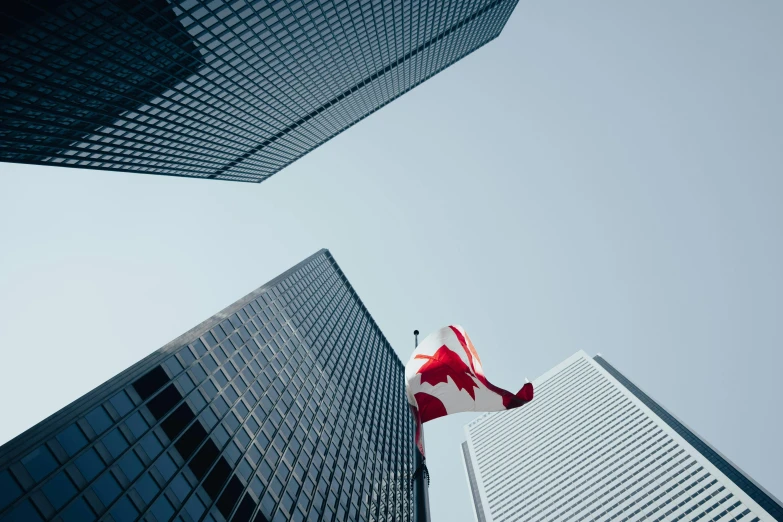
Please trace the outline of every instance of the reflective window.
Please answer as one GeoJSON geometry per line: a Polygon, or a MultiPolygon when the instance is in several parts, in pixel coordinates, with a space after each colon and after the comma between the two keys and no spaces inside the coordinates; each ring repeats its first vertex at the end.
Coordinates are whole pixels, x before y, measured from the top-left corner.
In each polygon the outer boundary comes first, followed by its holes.
{"type": "Polygon", "coordinates": [[[79,497],[64,510],[61,515],[64,522],[90,522],[95,520],[95,515],[91,508],[87,504],[82,497],[79,497]]]}
{"type": "Polygon", "coordinates": [[[102,433],[111,426],[111,421],[108,415],[105,411],[102,406],[99,406],[86,415],[85,418],[97,435],[102,433]]]}
{"type": "Polygon", "coordinates": [[[121,490],[119,485],[111,473],[103,473],[95,482],[92,488],[93,490],[104,505],[107,506],[120,494],[121,490]]]}
{"type": "Polygon", "coordinates": [[[124,416],[128,413],[133,409],[133,405],[125,392],[121,391],[109,400],[110,402],[120,416],[124,416]]]}
{"type": "Polygon", "coordinates": [[[122,457],[119,462],[119,466],[127,478],[132,481],[140,474],[143,469],[143,467],[140,461],[132,450],[122,457]]]}
{"type": "Polygon", "coordinates": [[[103,443],[113,458],[117,458],[128,447],[128,443],[118,429],[114,429],[107,434],[102,440],[103,443]]]}
{"type": "Polygon", "coordinates": [[[76,489],[71,481],[64,472],[59,472],[46,482],[42,488],[45,495],[55,509],[59,509],[72,498],[77,494],[76,489]]]}
{"type": "Polygon", "coordinates": [[[73,424],[56,436],[57,440],[65,450],[69,456],[73,456],[88,443],[80,428],[74,424],[73,424]]]}
{"type": "Polygon", "coordinates": [[[5,508],[21,495],[22,491],[16,482],[7,471],[2,471],[0,474],[0,510],[5,508]]]}
{"type": "Polygon", "coordinates": [[[159,488],[149,474],[144,474],[137,482],[135,485],[135,489],[144,502],[149,504],[158,492],[159,488]]]}
{"type": "Polygon", "coordinates": [[[115,522],[131,522],[135,521],[138,515],[138,511],[131,501],[126,497],[122,497],[111,510],[111,514],[115,522]]]}
{"type": "Polygon", "coordinates": [[[32,505],[29,500],[25,500],[8,513],[7,518],[3,518],[3,522],[7,520],[10,522],[43,522],[43,519],[32,505]]]}
{"type": "Polygon", "coordinates": [[[94,449],[90,448],[79,457],[75,462],[76,466],[87,481],[90,481],[98,475],[105,467],[105,465],[94,449]]]}
{"type": "Polygon", "coordinates": [[[22,459],[22,463],[28,472],[35,481],[39,481],[50,473],[56,468],[57,464],[50,451],[45,446],[41,446],[30,453],[22,459]]]}

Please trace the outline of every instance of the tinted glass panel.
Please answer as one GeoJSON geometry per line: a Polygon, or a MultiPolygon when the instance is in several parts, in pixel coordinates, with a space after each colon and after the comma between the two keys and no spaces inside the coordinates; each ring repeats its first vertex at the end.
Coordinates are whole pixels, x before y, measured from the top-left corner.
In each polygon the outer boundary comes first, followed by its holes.
{"type": "Polygon", "coordinates": [[[64,522],[90,522],[95,520],[95,515],[81,496],[64,510],[61,515],[64,522]]]}
{"type": "Polygon", "coordinates": [[[128,447],[128,443],[118,429],[114,429],[105,436],[102,440],[103,443],[108,450],[112,457],[117,458],[128,447]]]}
{"type": "Polygon", "coordinates": [[[94,483],[93,490],[104,505],[107,506],[119,495],[121,491],[119,485],[112,475],[111,473],[105,473],[94,483]]]}
{"type": "Polygon", "coordinates": [[[143,401],[148,398],[167,383],[169,379],[164,370],[159,366],[158,366],[133,383],[134,388],[143,401]]]}
{"type": "Polygon", "coordinates": [[[77,467],[86,480],[89,481],[96,477],[105,467],[103,462],[94,449],[90,448],[78,458],[76,459],[75,463],[77,467]]]}
{"type": "Polygon", "coordinates": [[[111,425],[111,421],[108,415],[103,408],[104,407],[99,406],[85,416],[86,419],[96,434],[101,434],[111,425]]]}
{"type": "Polygon", "coordinates": [[[59,509],[76,494],[76,489],[71,481],[63,471],[55,475],[48,481],[44,485],[42,489],[45,495],[55,509],[59,509]]]}
{"type": "Polygon", "coordinates": [[[167,522],[171,519],[174,514],[174,510],[170,503],[164,496],[160,496],[153,504],[151,510],[158,522],[167,522]]]}
{"type": "Polygon", "coordinates": [[[138,511],[130,500],[126,497],[122,497],[111,510],[111,514],[115,522],[133,522],[138,517],[138,511]]]}
{"type": "Polygon", "coordinates": [[[129,480],[134,480],[142,471],[143,467],[140,461],[133,451],[129,452],[120,459],[119,464],[120,468],[129,480]]]}
{"type": "Polygon", "coordinates": [[[74,455],[87,444],[87,441],[81,430],[75,425],[71,425],[55,437],[68,454],[70,456],[74,455]]]}
{"type": "Polygon", "coordinates": [[[21,495],[21,490],[16,482],[7,471],[2,471],[0,474],[0,510],[4,509],[8,505],[21,495]]]}
{"type": "Polygon", "coordinates": [[[39,514],[29,501],[27,500],[21,503],[3,518],[3,522],[42,522],[43,520],[39,514]]]}
{"type": "Polygon", "coordinates": [[[110,401],[114,408],[116,409],[120,416],[124,416],[128,413],[133,409],[133,405],[125,392],[121,391],[113,397],[110,401]]]}
{"type": "Polygon", "coordinates": [[[39,481],[55,469],[57,465],[55,460],[50,451],[44,446],[42,446],[33,451],[22,459],[22,463],[34,480],[39,481]]]}
{"type": "Polygon", "coordinates": [[[145,503],[151,502],[154,497],[158,492],[159,488],[155,482],[150,476],[149,474],[144,474],[138,481],[135,486],[137,492],[145,503]]]}

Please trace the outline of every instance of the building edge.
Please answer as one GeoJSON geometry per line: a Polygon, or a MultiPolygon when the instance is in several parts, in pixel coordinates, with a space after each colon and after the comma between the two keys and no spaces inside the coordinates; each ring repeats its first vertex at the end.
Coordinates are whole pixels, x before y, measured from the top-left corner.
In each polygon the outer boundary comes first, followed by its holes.
{"type": "MultiPolygon", "coordinates": [[[[52,437],[59,428],[70,419],[78,418],[103,400],[107,396],[124,388],[129,384],[167,356],[183,346],[195,340],[199,335],[215,326],[252,301],[275,287],[282,281],[321,255],[325,254],[367,313],[370,313],[327,248],[322,248],[261,286],[205,320],[121,372],[110,377],[104,382],[0,446],[0,468],[8,466],[13,458],[27,449],[31,450],[52,437]]],[[[402,362],[393,350],[385,336],[380,333],[388,349],[392,351],[401,366],[402,362]]]]}
{"type": "Polygon", "coordinates": [[[777,520],[783,521],[783,503],[767,490],[750,477],[742,470],[685,424],[627,378],[600,355],[596,355],[592,359],[649,409],[662,421],[681,437],[755,502],[771,516],[777,520]]]}
{"type": "Polygon", "coordinates": [[[484,514],[480,493],[478,487],[467,441],[461,443],[461,454],[471,495],[471,502],[473,506],[474,519],[478,522],[488,522],[484,514]]]}

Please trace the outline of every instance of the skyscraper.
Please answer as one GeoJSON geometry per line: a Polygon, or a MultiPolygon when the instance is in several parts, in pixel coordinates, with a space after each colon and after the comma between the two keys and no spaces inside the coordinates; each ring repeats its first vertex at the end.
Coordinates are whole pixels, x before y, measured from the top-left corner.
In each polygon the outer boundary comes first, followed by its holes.
{"type": "Polygon", "coordinates": [[[540,521],[576,522],[589,521],[711,522],[783,520],[783,508],[777,500],[638,388],[600,356],[592,358],[580,351],[534,381],[536,389],[536,399],[528,406],[500,414],[486,414],[466,426],[467,441],[461,446],[477,518],[480,522],[540,521]]]}
{"type": "Polygon", "coordinates": [[[207,320],[0,448],[0,519],[4,521],[88,522],[94,520],[159,522],[321,520],[408,520],[410,516],[410,479],[413,455],[413,426],[404,391],[403,366],[328,251],[322,250],[207,320]]]}
{"type": "Polygon", "coordinates": [[[6,161],[254,182],[258,183],[499,35],[518,0],[425,0],[420,2],[343,0],[218,1],[194,0],[28,0],[0,4],[0,160],[6,161]]]}

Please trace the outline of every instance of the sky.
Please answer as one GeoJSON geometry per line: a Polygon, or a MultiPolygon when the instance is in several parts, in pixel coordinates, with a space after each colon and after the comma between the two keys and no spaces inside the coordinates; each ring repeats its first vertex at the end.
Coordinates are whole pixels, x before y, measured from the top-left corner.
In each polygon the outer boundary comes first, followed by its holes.
{"type": "MultiPolygon", "coordinates": [[[[490,381],[513,390],[579,350],[601,355],[777,497],[783,497],[783,459],[780,369],[783,364],[783,241],[779,230],[783,216],[783,73],[781,69],[783,2],[734,0],[551,2],[520,2],[500,37],[259,185],[0,163],[0,444],[7,441],[324,246],[329,249],[401,358],[407,360],[413,347],[413,328],[427,333],[448,324],[461,324],[470,333],[490,381]]],[[[459,447],[472,414],[460,414],[426,424],[432,521],[473,521],[459,447]]]]}

